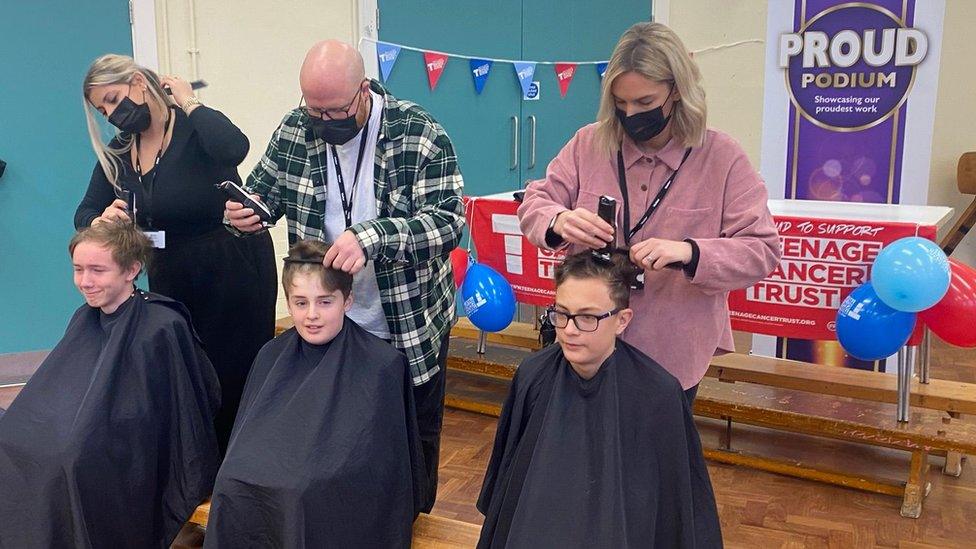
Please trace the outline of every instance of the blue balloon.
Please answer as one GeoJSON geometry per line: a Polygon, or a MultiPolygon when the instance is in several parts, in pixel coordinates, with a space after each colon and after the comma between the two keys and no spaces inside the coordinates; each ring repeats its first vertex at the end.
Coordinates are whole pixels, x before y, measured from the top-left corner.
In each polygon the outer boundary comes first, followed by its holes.
{"type": "Polygon", "coordinates": [[[899,311],[916,312],[928,309],[938,303],[948,290],[951,277],[948,259],[944,252],[932,241],[918,237],[907,237],[895,241],[883,248],[875,260],[872,268],[871,281],[879,297],[889,306],[899,311]]]}
{"type": "Polygon", "coordinates": [[[884,303],[878,296],[870,281],[855,289],[842,303],[838,311],[836,322],[836,331],[840,344],[850,355],[863,360],[879,360],[895,354],[910,338],[916,322],[916,314],[895,310],[884,303]]]}
{"type": "Polygon", "coordinates": [[[515,297],[511,286],[505,278],[495,270],[485,265],[478,263],[474,263],[469,267],[461,288],[461,294],[465,313],[473,324],[480,329],[489,332],[495,332],[503,330],[512,322],[516,309],[515,297]]]}

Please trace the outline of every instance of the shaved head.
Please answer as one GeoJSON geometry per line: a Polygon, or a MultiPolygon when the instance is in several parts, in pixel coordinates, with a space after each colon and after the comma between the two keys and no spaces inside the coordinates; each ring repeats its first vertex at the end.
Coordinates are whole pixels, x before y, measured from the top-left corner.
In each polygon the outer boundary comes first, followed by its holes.
{"type": "Polygon", "coordinates": [[[359,52],[352,45],[336,40],[326,40],[315,44],[307,53],[300,72],[300,86],[307,105],[319,108],[333,108],[345,106],[362,85],[365,77],[364,62],[359,52]]]}

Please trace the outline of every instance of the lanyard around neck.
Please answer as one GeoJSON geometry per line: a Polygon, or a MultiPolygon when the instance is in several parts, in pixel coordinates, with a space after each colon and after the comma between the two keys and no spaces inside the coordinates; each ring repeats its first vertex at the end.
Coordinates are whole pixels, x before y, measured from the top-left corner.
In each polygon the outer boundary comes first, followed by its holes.
{"type": "Polygon", "coordinates": [[[617,159],[618,171],[618,180],[623,201],[624,239],[628,247],[632,238],[640,231],[655,212],[667,194],[679,171],[689,156],[692,149],[687,148],[679,165],[669,177],[644,213],[632,229],[630,225],[630,217],[629,198],[622,150],[618,149],[617,159]]]}
{"type": "Polygon", "coordinates": [[[352,186],[347,196],[341,165],[335,145],[330,146],[336,173],[337,181],[346,225],[346,229],[352,225],[352,200],[355,195],[359,175],[364,157],[368,131],[368,125],[369,119],[367,118],[360,135],[360,143],[352,186]]]}

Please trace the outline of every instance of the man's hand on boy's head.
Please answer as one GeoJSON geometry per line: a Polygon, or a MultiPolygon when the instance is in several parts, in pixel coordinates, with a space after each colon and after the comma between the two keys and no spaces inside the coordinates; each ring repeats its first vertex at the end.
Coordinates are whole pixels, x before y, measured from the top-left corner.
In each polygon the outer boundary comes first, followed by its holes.
{"type": "Polygon", "coordinates": [[[366,255],[359,242],[358,238],[350,231],[346,229],[331,245],[324,258],[323,263],[324,267],[340,270],[354,275],[360,271],[365,266],[366,260],[366,255]]]}
{"type": "Polygon", "coordinates": [[[688,264],[692,258],[692,246],[688,242],[667,240],[651,238],[633,245],[630,249],[630,260],[635,264],[645,269],[657,271],[666,268],[669,264],[677,262],[688,264]]]}

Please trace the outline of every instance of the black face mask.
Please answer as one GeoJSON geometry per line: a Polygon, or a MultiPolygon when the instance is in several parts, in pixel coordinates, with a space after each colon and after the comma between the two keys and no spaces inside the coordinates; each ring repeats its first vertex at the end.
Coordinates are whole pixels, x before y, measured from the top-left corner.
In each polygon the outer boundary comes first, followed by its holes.
{"type": "Polygon", "coordinates": [[[139,104],[134,103],[127,95],[121,100],[116,108],[108,118],[108,121],[120,130],[131,134],[140,133],[148,129],[151,123],[151,113],[147,103],[139,104]]]}
{"type": "Polygon", "coordinates": [[[329,120],[313,117],[309,117],[309,125],[314,135],[329,144],[338,146],[347,143],[356,136],[360,129],[357,123],[355,116],[351,116],[344,119],[334,120],[329,120]]]}
{"type": "MultiPolygon", "coordinates": [[[[666,117],[663,114],[663,103],[662,105],[650,110],[637,113],[627,116],[626,112],[618,108],[616,110],[616,115],[626,133],[636,142],[641,142],[649,140],[660,134],[665,128],[669,122],[674,111],[666,117]]],[[[665,98],[665,103],[672,93],[669,91],[668,97],[665,98]]]]}

